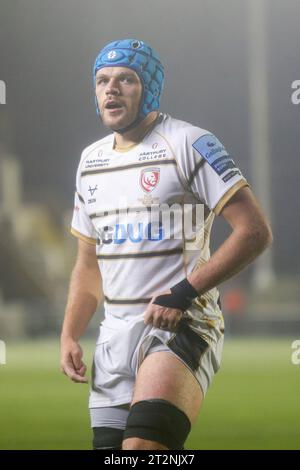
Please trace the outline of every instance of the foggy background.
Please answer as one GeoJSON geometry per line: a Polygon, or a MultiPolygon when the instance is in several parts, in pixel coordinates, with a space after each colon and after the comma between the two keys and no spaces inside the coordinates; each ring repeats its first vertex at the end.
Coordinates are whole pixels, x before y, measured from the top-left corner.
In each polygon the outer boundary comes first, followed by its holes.
{"type": "MultiPolygon", "coordinates": [[[[0,229],[0,337],[4,339],[26,335],[31,336],[58,332],[61,325],[69,276],[75,256],[76,242],[68,233],[71,218],[76,171],[82,149],[107,134],[96,115],[92,85],[92,68],[95,57],[106,43],[121,38],[138,38],[150,43],[157,51],[165,66],[166,78],[161,110],[175,117],[192,123],[215,133],[235,159],[271,219],[274,235],[273,247],[264,258],[223,287],[225,314],[231,332],[268,333],[292,332],[299,324],[299,225],[299,133],[300,105],[291,104],[292,82],[300,78],[299,53],[299,0],[227,0],[147,1],[45,0],[0,0],[0,79],[6,83],[6,104],[0,104],[0,229]],[[253,16],[252,4],[265,5],[264,18],[253,16]],[[265,182],[266,195],[258,179],[260,174],[265,182]]],[[[218,219],[213,228],[213,246],[219,245],[229,229],[218,219]]]]}

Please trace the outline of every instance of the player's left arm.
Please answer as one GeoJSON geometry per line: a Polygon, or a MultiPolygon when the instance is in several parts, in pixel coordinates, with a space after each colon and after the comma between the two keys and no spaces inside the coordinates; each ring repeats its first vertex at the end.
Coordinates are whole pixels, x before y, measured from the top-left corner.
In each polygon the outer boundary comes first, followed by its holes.
{"type": "Polygon", "coordinates": [[[211,257],[208,262],[200,266],[192,273],[188,276],[188,280],[200,295],[230,278],[242,270],[264,251],[273,241],[272,231],[268,222],[252,191],[249,187],[244,187],[238,191],[225,205],[221,211],[220,215],[228,222],[232,229],[231,234],[222,244],[211,257]]]}
{"type": "Polygon", "coordinates": [[[273,242],[272,232],[269,224],[250,188],[244,187],[236,192],[223,208],[220,213],[232,228],[231,234],[215,252],[207,263],[201,265],[184,280],[166,292],[153,299],[149,305],[145,314],[145,323],[161,328],[174,330],[182,317],[182,313],[194,297],[202,294],[238,273],[263,252],[273,242]]]}

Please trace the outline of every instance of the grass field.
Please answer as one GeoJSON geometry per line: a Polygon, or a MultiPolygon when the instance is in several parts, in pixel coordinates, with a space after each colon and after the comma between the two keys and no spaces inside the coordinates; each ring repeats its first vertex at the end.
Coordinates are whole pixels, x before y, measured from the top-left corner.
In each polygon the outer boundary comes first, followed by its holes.
{"type": "MultiPolygon", "coordinates": [[[[300,449],[300,366],[291,365],[291,338],[279,339],[237,339],[226,342],[222,367],[209,391],[198,420],[186,444],[186,449],[300,449]]],[[[91,435],[87,406],[88,386],[70,383],[59,371],[59,355],[58,346],[54,341],[40,341],[7,345],[7,364],[0,367],[0,449],[90,449],[91,435]]],[[[86,360],[91,361],[93,346],[92,342],[83,342],[86,360]]]]}

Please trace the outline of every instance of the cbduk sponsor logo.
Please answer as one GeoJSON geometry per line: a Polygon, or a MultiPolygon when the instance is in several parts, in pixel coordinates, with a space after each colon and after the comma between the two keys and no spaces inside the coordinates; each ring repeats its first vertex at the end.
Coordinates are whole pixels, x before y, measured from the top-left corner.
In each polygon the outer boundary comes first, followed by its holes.
{"type": "Polygon", "coordinates": [[[0,80],[0,104],[4,105],[5,103],[6,105],[6,85],[4,81],[2,80],[0,80]]]}
{"type": "Polygon", "coordinates": [[[114,226],[106,226],[99,230],[99,238],[103,244],[109,244],[113,243],[118,245],[122,244],[128,240],[133,243],[138,243],[143,240],[154,241],[159,241],[165,239],[164,231],[161,223],[151,223],[151,222],[144,225],[143,223],[131,224],[133,223],[123,224],[118,223],[114,226]]]}
{"type": "MultiPolygon", "coordinates": [[[[140,243],[144,240],[151,242],[158,242],[162,240],[181,240],[184,238],[186,250],[190,250],[197,249],[199,237],[203,237],[204,221],[204,206],[201,204],[194,205],[188,204],[183,205],[175,204],[171,206],[167,204],[162,204],[148,210],[136,211],[129,210],[128,212],[121,209],[110,214],[107,225],[104,223],[97,227],[98,240],[98,244],[109,245],[111,244],[120,245],[126,242],[136,244],[140,243]]],[[[98,219],[103,219],[103,213],[102,218],[98,212],[97,215],[98,219]]]]}

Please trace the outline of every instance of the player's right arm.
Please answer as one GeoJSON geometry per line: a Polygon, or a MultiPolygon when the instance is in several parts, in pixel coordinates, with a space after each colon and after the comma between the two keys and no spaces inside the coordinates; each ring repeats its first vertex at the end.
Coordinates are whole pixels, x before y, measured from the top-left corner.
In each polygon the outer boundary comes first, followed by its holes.
{"type": "Polygon", "coordinates": [[[85,331],[87,326],[103,297],[102,286],[102,281],[97,260],[95,246],[90,244],[78,238],[78,250],[76,262],[72,272],[67,305],[65,315],[61,336],[61,371],[67,375],[73,382],[87,383],[86,372],[86,367],[82,360],[83,353],[78,340],[85,331]]]}

